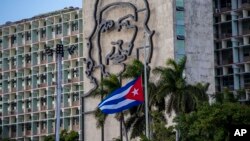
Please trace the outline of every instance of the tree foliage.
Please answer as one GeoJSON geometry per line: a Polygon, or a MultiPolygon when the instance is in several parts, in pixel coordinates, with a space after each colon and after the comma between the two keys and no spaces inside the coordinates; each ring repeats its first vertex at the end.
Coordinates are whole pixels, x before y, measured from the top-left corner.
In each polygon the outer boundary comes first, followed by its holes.
{"type": "Polygon", "coordinates": [[[209,85],[207,84],[204,85],[199,83],[195,85],[190,85],[186,82],[184,74],[185,65],[186,61],[186,57],[184,57],[178,62],[176,62],[172,59],[168,59],[165,66],[157,67],[152,71],[156,74],[160,76],[160,78],[158,82],[157,83],[157,92],[156,90],[157,95],[156,98],[158,101],[164,99],[168,96],[167,106],[166,110],[170,115],[173,110],[176,114],[182,113],[187,113],[192,111],[195,110],[200,101],[207,101],[206,89],[207,90],[209,85]]]}
{"type": "Polygon", "coordinates": [[[244,124],[249,125],[250,123],[250,107],[245,105],[241,105],[238,103],[232,103],[229,102],[225,103],[221,103],[223,104],[218,103],[212,104],[214,105],[205,104],[199,107],[197,111],[189,114],[183,114],[179,116],[176,118],[176,122],[178,123],[177,127],[181,132],[181,140],[184,141],[213,141],[228,140],[229,136],[229,128],[231,125],[244,124]]]}
{"type": "MultiPolygon", "coordinates": [[[[62,130],[60,134],[60,141],[77,141],[79,140],[79,136],[78,132],[74,131],[67,132],[69,131],[66,130],[62,130]]],[[[46,136],[44,140],[45,141],[55,141],[55,135],[49,135],[51,136],[46,136]]]]}

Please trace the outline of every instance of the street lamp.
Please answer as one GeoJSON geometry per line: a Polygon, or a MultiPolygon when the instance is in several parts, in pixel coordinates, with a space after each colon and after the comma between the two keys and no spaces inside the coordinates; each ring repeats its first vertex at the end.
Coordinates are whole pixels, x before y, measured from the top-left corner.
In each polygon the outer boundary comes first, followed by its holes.
{"type": "MultiPolygon", "coordinates": [[[[61,44],[57,44],[56,47],[56,49],[54,50],[48,47],[45,48],[45,53],[50,56],[53,56],[53,52],[56,52],[56,56],[57,70],[57,93],[56,110],[56,133],[56,141],[59,141],[60,135],[59,137],[60,125],[60,118],[61,102],[62,84],[62,59],[64,56],[64,46],[61,44]]],[[[68,48],[68,51],[71,56],[73,54],[75,49],[76,49],[76,46],[73,45],[68,48]]]]}

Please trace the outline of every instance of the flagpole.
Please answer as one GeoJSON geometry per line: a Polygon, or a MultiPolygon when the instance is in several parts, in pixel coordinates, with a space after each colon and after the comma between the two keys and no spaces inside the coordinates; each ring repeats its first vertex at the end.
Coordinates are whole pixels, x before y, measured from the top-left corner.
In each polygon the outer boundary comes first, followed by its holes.
{"type": "MultiPolygon", "coordinates": [[[[145,111],[146,127],[146,136],[149,140],[150,139],[149,134],[149,122],[148,107],[148,98],[147,83],[147,65],[146,61],[147,57],[146,49],[147,43],[147,39],[145,39],[144,53],[144,81],[145,97],[145,111]]],[[[145,34],[145,38],[146,38],[146,32],[145,34]]]]}
{"type": "MultiPolygon", "coordinates": [[[[122,114],[121,114],[121,117],[120,117],[120,140],[123,141],[123,127],[122,127],[123,122],[122,122],[122,114]]],[[[122,88],[122,79],[121,79],[121,74],[119,75],[119,81],[122,88]]],[[[123,113],[121,112],[121,113],[123,113]]]]}

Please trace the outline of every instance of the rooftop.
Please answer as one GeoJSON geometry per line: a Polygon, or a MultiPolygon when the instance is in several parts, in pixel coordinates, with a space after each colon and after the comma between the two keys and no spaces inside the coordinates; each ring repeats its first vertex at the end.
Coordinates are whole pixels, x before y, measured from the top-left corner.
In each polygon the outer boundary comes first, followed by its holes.
{"type": "Polygon", "coordinates": [[[0,25],[0,29],[1,28],[5,26],[8,26],[20,23],[29,21],[42,18],[58,14],[67,12],[76,10],[80,9],[79,7],[75,7],[69,6],[71,7],[65,7],[64,9],[60,10],[58,10],[51,12],[37,15],[30,18],[24,19],[17,21],[14,22],[8,21],[4,24],[2,25],[0,25]]]}

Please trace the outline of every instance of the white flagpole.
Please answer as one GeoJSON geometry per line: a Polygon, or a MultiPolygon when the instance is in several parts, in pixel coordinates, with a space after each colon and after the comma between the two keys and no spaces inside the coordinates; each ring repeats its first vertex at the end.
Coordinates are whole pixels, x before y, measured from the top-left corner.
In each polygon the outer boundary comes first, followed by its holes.
{"type": "Polygon", "coordinates": [[[146,63],[147,57],[146,47],[147,45],[147,37],[145,32],[145,39],[144,54],[144,83],[145,99],[145,111],[146,127],[146,136],[149,140],[149,121],[148,106],[148,98],[147,83],[147,61],[146,63]]]}

